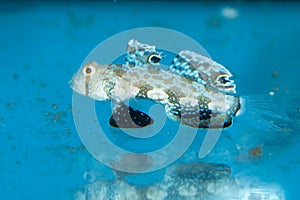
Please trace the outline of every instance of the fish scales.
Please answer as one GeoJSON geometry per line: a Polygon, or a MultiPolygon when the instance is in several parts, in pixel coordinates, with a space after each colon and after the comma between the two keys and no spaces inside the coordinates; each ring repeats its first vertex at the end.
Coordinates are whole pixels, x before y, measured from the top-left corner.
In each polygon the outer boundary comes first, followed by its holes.
{"type": "Polygon", "coordinates": [[[183,124],[194,127],[207,128],[221,128],[225,125],[231,124],[231,118],[235,113],[239,104],[239,97],[216,92],[198,83],[194,83],[180,75],[164,70],[158,67],[136,67],[130,68],[119,65],[100,65],[95,62],[91,62],[78,71],[77,76],[73,77],[71,85],[75,91],[93,98],[97,100],[113,100],[117,102],[125,102],[132,98],[143,98],[152,100],[161,103],[165,106],[167,116],[173,120],[178,121],[183,124]],[[87,69],[94,71],[90,75],[86,75],[87,69]],[[85,89],[81,86],[85,84],[85,89]]]}

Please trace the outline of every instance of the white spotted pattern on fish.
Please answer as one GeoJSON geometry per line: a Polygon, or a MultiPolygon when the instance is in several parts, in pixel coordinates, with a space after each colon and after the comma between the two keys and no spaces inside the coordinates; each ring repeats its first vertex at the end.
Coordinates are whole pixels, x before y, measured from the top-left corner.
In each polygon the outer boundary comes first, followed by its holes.
{"type": "Polygon", "coordinates": [[[113,100],[117,102],[127,101],[131,98],[141,98],[153,100],[164,105],[168,117],[173,120],[178,121],[183,124],[194,127],[205,128],[221,128],[230,126],[232,118],[239,109],[239,97],[217,92],[198,83],[192,83],[192,81],[182,76],[162,69],[158,67],[148,67],[150,68],[136,66],[132,68],[124,67],[124,65],[100,65],[95,62],[91,62],[78,71],[73,77],[71,81],[71,87],[77,92],[83,95],[86,95],[96,100],[113,100]],[[94,72],[88,76],[83,72],[88,69],[94,72]]]}

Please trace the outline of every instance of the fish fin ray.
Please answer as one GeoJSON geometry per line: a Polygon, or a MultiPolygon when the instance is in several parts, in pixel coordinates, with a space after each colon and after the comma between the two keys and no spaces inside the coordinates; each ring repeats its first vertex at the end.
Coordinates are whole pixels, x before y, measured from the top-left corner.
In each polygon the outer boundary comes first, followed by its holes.
{"type": "Polygon", "coordinates": [[[289,118],[286,112],[279,102],[270,97],[266,95],[256,95],[252,96],[245,96],[241,97],[242,101],[242,113],[246,113],[246,116],[244,116],[251,125],[261,130],[275,132],[282,132],[284,128],[285,127],[283,127],[285,123],[289,123],[289,118]]]}

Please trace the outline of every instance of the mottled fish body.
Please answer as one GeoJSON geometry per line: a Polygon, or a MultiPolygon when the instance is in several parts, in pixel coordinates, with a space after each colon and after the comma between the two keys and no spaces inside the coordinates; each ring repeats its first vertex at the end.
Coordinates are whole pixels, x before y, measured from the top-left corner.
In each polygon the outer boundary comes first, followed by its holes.
{"type": "MultiPolygon", "coordinates": [[[[112,100],[116,102],[125,102],[132,98],[148,99],[163,104],[165,108],[167,116],[171,119],[192,127],[203,128],[221,128],[230,126],[232,122],[232,118],[237,112],[240,106],[239,101],[239,97],[215,91],[201,84],[192,81],[178,74],[167,71],[155,66],[145,67],[141,67],[137,66],[130,68],[123,65],[101,65],[95,62],[91,62],[86,65],[75,74],[71,81],[71,88],[80,94],[88,96],[96,100],[112,100]]],[[[122,110],[115,110],[114,117],[118,117],[119,115],[123,115],[122,110]]]]}

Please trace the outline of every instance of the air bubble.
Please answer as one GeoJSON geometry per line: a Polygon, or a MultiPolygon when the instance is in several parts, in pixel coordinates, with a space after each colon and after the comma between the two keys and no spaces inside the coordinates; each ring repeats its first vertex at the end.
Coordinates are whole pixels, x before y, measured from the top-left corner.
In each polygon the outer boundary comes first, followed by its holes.
{"type": "Polygon", "coordinates": [[[95,176],[91,173],[87,171],[83,174],[83,178],[89,182],[91,182],[95,181],[95,176]]]}

